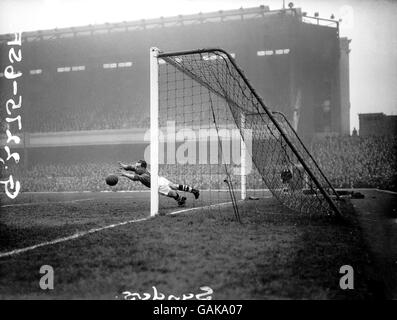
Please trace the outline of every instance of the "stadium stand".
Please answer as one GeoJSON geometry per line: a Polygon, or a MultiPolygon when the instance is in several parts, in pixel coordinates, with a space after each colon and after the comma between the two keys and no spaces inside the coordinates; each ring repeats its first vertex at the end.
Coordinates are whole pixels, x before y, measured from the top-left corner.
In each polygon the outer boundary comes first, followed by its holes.
{"type": "MultiPolygon", "coordinates": [[[[397,191],[397,136],[373,137],[328,137],[314,140],[310,146],[311,151],[328,177],[336,188],[378,188],[397,191]]],[[[104,178],[110,173],[115,172],[118,163],[109,161],[101,162],[89,161],[69,163],[59,163],[54,161],[54,164],[38,162],[29,166],[25,171],[21,165],[15,167],[13,173],[21,182],[23,191],[90,191],[113,190],[146,190],[141,184],[130,182],[122,178],[115,188],[111,188],[104,183],[104,178]]],[[[193,170],[188,168],[184,174],[190,183],[205,189],[205,183],[199,179],[204,177],[195,175],[193,170]]],[[[264,187],[258,175],[254,174],[248,177],[250,186],[264,187]]],[[[168,178],[173,180],[173,173],[169,172],[168,178]]],[[[210,182],[206,176],[205,181],[210,182]]]]}
{"type": "Polygon", "coordinates": [[[335,187],[342,188],[379,188],[393,190],[397,190],[397,136],[382,136],[356,137],[330,137],[316,140],[311,144],[311,149],[314,156],[319,162],[325,173],[331,180],[335,187]]]}
{"type": "Polygon", "coordinates": [[[135,110],[128,108],[123,108],[119,105],[115,105],[106,107],[102,105],[100,106],[78,106],[67,109],[55,108],[46,108],[44,107],[29,115],[28,120],[25,127],[27,132],[51,132],[68,131],[91,130],[118,129],[137,128],[142,128],[149,127],[149,118],[143,116],[135,110]]]}

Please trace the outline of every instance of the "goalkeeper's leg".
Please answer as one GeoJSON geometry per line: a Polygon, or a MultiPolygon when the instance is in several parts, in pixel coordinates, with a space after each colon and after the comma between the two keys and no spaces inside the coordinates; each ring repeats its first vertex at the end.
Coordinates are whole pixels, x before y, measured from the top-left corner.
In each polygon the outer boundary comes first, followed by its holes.
{"type": "Polygon", "coordinates": [[[173,190],[169,190],[167,197],[168,197],[172,198],[176,200],[179,206],[184,206],[186,202],[186,197],[183,197],[178,194],[179,193],[173,190]]]}
{"type": "Polygon", "coordinates": [[[176,200],[179,206],[181,206],[185,205],[186,199],[186,197],[182,197],[171,187],[172,183],[170,181],[163,177],[159,177],[159,193],[162,195],[172,198],[176,200]]]}
{"type": "Polygon", "coordinates": [[[180,191],[192,193],[195,197],[195,199],[198,199],[200,194],[199,190],[191,187],[187,185],[179,184],[170,183],[170,185],[169,185],[172,190],[178,190],[180,191]]]}

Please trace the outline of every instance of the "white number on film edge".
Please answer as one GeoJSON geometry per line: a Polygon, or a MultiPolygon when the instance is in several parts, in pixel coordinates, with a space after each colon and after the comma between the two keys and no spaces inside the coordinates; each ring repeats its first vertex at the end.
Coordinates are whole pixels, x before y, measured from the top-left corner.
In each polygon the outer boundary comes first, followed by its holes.
{"type": "MultiPolygon", "coordinates": [[[[5,79],[12,80],[13,90],[13,96],[17,95],[18,85],[17,79],[22,76],[22,72],[16,70],[12,64],[22,61],[22,53],[21,49],[16,50],[14,47],[10,47],[8,54],[10,64],[4,70],[5,79]]],[[[21,186],[19,181],[14,181],[14,177],[10,173],[8,180],[0,181],[0,184],[4,185],[6,195],[11,199],[15,199],[20,192],[21,186]]],[[[18,131],[22,130],[22,122],[21,115],[17,115],[14,117],[8,117],[5,119],[7,123],[6,135],[7,137],[6,143],[14,142],[16,144],[20,144],[20,139],[18,135],[13,135],[9,129],[9,124],[17,121],[18,125],[18,131]]],[[[0,162],[4,165],[5,169],[9,169],[5,162],[13,158],[16,164],[18,164],[20,160],[20,155],[15,152],[11,154],[10,147],[7,145],[3,147],[7,154],[6,160],[0,157],[0,162]]],[[[11,116],[10,104],[12,109],[12,110],[19,109],[22,103],[22,98],[19,94],[18,103],[16,104],[13,98],[7,100],[6,105],[6,111],[9,116],[11,116]]],[[[14,40],[6,42],[8,46],[22,46],[22,32],[18,32],[14,34],[14,40]]]]}

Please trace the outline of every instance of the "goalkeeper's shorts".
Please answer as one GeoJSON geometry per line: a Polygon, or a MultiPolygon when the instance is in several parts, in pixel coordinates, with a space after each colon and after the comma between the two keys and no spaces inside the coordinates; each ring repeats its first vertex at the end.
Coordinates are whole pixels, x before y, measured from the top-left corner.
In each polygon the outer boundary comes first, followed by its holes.
{"type": "Polygon", "coordinates": [[[167,196],[172,189],[171,189],[170,185],[172,185],[172,183],[167,179],[163,177],[159,176],[158,181],[159,193],[163,195],[167,196]]]}

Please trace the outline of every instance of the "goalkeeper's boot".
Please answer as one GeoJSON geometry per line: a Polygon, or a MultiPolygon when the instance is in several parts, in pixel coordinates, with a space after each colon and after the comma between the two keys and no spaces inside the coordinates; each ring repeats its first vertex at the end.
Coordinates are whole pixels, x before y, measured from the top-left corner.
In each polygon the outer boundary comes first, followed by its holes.
{"type": "Polygon", "coordinates": [[[185,205],[186,201],[186,197],[181,197],[178,201],[178,206],[182,207],[183,206],[185,205]]]}
{"type": "Polygon", "coordinates": [[[198,199],[200,195],[200,191],[196,189],[192,189],[191,193],[194,195],[195,199],[198,199]]]}

